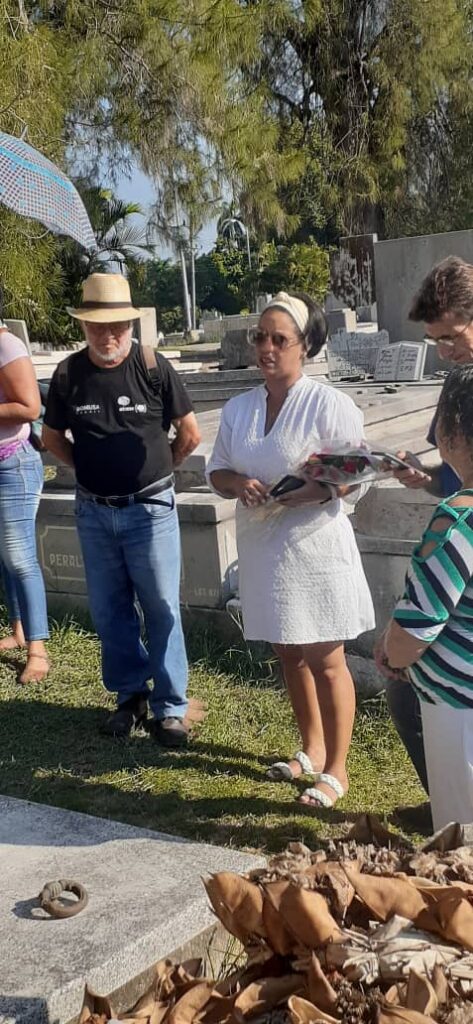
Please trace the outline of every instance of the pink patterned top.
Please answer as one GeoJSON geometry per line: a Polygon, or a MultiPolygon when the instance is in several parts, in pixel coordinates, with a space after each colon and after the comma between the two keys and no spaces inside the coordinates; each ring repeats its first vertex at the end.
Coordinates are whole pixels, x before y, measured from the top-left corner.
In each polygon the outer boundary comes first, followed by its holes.
{"type": "MultiPolygon", "coordinates": [[[[30,358],[23,342],[7,330],[0,329],[0,404],[5,404],[8,400],[2,387],[1,382],[1,369],[18,358],[30,358]]],[[[16,441],[26,441],[30,433],[30,423],[21,424],[13,422],[0,421],[0,446],[6,444],[10,445],[16,441]]]]}

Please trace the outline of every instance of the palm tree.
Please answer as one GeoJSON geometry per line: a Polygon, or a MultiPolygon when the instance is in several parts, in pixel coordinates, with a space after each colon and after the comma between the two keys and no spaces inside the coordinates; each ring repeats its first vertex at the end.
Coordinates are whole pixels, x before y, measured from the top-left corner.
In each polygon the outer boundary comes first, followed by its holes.
{"type": "Polygon", "coordinates": [[[232,206],[226,206],[223,210],[217,224],[217,233],[227,244],[229,248],[236,249],[242,249],[246,247],[249,268],[251,271],[251,255],[249,233],[248,229],[241,219],[235,214],[232,206]]]}
{"type": "Polygon", "coordinates": [[[120,271],[136,264],[146,255],[150,255],[152,251],[146,237],[146,231],[129,220],[137,215],[144,216],[144,211],[138,203],[126,202],[113,196],[112,192],[94,186],[81,194],[86,206],[97,241],[97,251],[89,256],[89,274],[116,262],[120,267],[120,271]]]}
{"type": "Polygon", "coordinates": [[[144,216],[144,212],[138,203],[126,202],[113,196],[111,192],[98,186],[81,185],[80,181],[77,185],[87,210],[97,240],[97,250],[91,253],[86,253],[72,240],[66,239],[61,243],[59,259],[67,297],[71,303],[79,302],[82,282],[92,273],[118,267],[121,273],[136,267],[147,256],[153,254],[154,248],[148,243],[145,230],[131,220],[137,215],[144,216]]]}
{"type": "Polygon", "coordinates": [[[176,158],[172,170],[155,179],[155,187],[157,199],[149,230],[172,247],[181,267],[185,319],[187,330],[195,329],[196,322],[195,269],[195,258],[197,246],[197,238],[205,223],[210,220],[215,211],[216,205],[220,203],[218,180],[210,174],[197,148],[186,151],[176,149],[176,158]],[[191,286],[189,290],[186,260],[190,263],[191,286]]]}

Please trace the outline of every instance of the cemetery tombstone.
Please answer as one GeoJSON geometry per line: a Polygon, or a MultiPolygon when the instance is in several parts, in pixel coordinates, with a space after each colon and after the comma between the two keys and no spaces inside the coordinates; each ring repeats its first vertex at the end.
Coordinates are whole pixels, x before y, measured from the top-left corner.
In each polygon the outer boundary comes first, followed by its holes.
{"type": "Polygon", "coordinates": [[[143,316],[135,322],[135,329],[139,341],[143,345],[154,347],[158,344],[158,335],[156,309],[153,307],[146,307],[142,309],[143,316]]]}
{"type": "Polygon", "coordinates": [[[250,337],[250,330],[257,325],[259,318],[258,314],[250,314],[225,318],[222,322],[225,327],[225,332],[221,341],[221,349],[223,361],[223,369],[237,369],[256,366],[256,353],[250,337]]]}
{"type": "Polygon", "coordinates": [[[374,377],[375,381],[413,381],[422,379],[426,356],[426,343],[406,342],[399,342],[381,349],[378,354],[374,377]]]}
{"type": "Polygon", "coordinates": [[[331,312],[335,310],[339,310],[343,308],[343,304],[342,300],[336,297],[333,291],[329,291],[325,298],[324,303],[324,310],[326,315],[331,312]]]}
{"type": "Polygon", "coordinates": [[[363,323],[377,323],[377,306],[376,302],[375,302],[367,306],[361,306],[356,308],[356,314],[358,322],[363,323]]]}
{"type": "Polygon", "coordinates": [[[349,332],[341,330],[329,338],[327,345],[328,374],[330,379],[335,380],[372,376],[376,368],[379,351],[389,345],[389,334],[385,331],[371,333],[349,332]]]}
{"type": "Polygon", "coordinates": [[[396,378],[396,373],[398,360],[397,345],[389,345],[379,350],[374,376],[375,381],[394,381],[396,378]]]}
{"type": "Polygon", "coordinates": [[[29,354],[31,355],[31,348],[29,338],[28,329],[25,321],[17,319],[5,319],[4,322],[9,331],[23,342],[29,354]]]}
{"type": "Polygon", "coordinates": [[[273,296],[270,294],[258,294],[256,300],[256,312],[260,315],[271,300],[273,296]]]}
{"type": "Polygon", "coordinates": [[[326,311],[326,317],[328,325],[328,333],[331,335],[341,330],[353,332],[356,331],[357,320],[355,312],[349,308],[341,308],[326,311]]]}

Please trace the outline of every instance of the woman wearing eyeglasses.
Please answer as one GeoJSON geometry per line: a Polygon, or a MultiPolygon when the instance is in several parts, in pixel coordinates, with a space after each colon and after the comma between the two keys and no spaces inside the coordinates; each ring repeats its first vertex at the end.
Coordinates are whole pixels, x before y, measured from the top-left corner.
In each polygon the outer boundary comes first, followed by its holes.
{"type": "Polygon", "coordinates": [[[305,774],[314,783],[302,793],[301,801],[315,809],[330,807],[348,791],[346,760],[352,734],[355,706],[354,686],[344,657],[344,642],[374,627],[374,610],[352,529],[340,499],[356,500],[362,489],[326,486],[312,481],[278,498],[282,513],[267,519],[263,509],[272,486],[297,466],[302,454],[321,440],[338,439],[359,443],[363,437],[362,415],[346,394],[303,374],[304,357],[317,355],[326,340],[327,326],[323,311],[307,295],[280,293],[268,304],[261,317],[254,337],[257,364],[264,375],[265,383],[230,400],[223,408],[220,427],[208,469],[208,480],[215,491],[227,498],[237,498],[237,532],[240,590],[245,638],[271,642],[279,658],[302,740],[302,749],[289,761],[277,761],[267,773],[271,781],[292,781],[305,774]]]}

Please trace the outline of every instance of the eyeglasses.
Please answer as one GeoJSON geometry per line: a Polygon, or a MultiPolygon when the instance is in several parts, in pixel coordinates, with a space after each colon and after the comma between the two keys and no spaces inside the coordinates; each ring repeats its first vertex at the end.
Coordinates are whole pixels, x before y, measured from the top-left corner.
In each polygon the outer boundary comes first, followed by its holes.
{"type": "Polygon", "coordinates": [[[89,331],[91,331],[97,334],[102,333],[109,330],[113,336],[117,337],[125,333],[130,327],[130,321],[119,321],[107,323],[101,323],[85,321],[85,325],[89,331]]]}
{"type": "Polygon", "coordinates": [[[281,351],[285,351],[292,347],[301,344],[301,339],[296,339],[292,340],[281,333],[275,332],[266,332],[256,328],[249,332],[250,340],[253,345],[259,346],[265,343],[267,339],[270,339],[274,347],[281,351]]]}
{"type": "Polygon", "coordinates": [[[424,340],[439,347],[441,347],[451,352],[454,348],[457,342],[466,332],[472,323],[473,319],[472,317],[461,330],[449,336],[445,336],[435,339],[427,335],[426,335],[424,340]]]}

